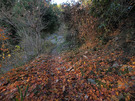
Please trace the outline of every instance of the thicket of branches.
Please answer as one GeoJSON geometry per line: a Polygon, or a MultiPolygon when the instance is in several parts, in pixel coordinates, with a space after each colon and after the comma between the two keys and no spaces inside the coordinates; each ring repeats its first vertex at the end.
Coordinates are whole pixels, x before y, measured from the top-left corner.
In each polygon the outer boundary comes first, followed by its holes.
{"type": "MultiPolygon", "coordinates": [[[[59,27],[60,23],[58,14],[59,12],[59,10],[56,5],[50,4],[50,1],[40,0],[1,0],[0,3],[0,28],[5,31],[6,29],[6,33],[3,34],[7,37],[9,38],[5,41],[7,41],[8,45],[5,46],[9,49],[9,53],[11,54],[11,57],[17,55],[19,52],[20,54],[16,57],[20,58],[24,59],[22,60],[27,60],[26,58],[32,57],[45,52],[46,51],[45,46],[47,44],[44,38],[45,38],[46,34],[55,32],[59,27]]],[[[7,55],[1,50],[0,49],[1,59],[2,61],[2,54],[7,55]]],[[[2,48],[2,44],[1,44],[0,47],[1,48],[2,48]]],[[[2,41],[1,39],[0,42],[2,43],[2,41]]]]}
{"type": "MultiPolygon", "coordinates": [[[[133,29],[129,29],[131,31],[131,30],[133,31],[135,27],[135,24],[133,23],[135,20],[135,15],[134,17],[135,11],[135,4],[134,0],[81,0],[80,2],[75,4],[71,6],[69,5],[67,5],[63,8],[65,9],[64,16],[64,21],[67,23],[69,30],[75,31],[76,33],[75,37],[79,43],[83,43],[87,41],[87,40],[91,40],[93,42],[97,42],[103,44],[107,44],[108,41],[113,39],[112,38],[111,34],[115,32],[118,29],[122,29],[121,31],[125,29],[126,28],[127,30],[129,27],[133,29]],[[127,22],[129,23],[125,23],[125,21],[127,22]]],[[[135,32],[128,32],[127,31],[126,36],[123,32],[124,37],[127,38],[133,42],[133,41],[135,37],[133,33],[135,32]],[[130,37],[127,37],[128,36],[130,37]]],[[[71,37],[73,36],[72,33],[68,36],[71,37]]]]}

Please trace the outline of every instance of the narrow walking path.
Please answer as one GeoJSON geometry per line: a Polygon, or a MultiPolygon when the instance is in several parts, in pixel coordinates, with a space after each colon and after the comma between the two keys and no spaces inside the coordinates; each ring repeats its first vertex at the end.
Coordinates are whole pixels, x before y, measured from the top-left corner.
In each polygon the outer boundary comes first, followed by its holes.
{"type": "Polygon", "coordinates": [[[51,50],[50,55],[56,55],[54,56],[59,55],[58,48],[61,44],[63,44],[65,40],[64,37],[64,36],[57,34],[53,34],[51,35],[45,39],[47,40],[51,40],[49,41],[53,43],[51,44],[55,44],[55,47],[51,50]]]}

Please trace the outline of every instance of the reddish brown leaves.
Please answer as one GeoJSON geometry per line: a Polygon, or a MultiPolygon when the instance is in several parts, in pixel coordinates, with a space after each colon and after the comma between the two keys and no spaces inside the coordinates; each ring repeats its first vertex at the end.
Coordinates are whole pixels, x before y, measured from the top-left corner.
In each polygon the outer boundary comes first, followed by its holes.
{"type": "MultiPolygon", "coordinates": [[[[132,92],[133,91],[129,88],[134,85],[135,77],[135,67],[134,58],[130,58],[131,61],[125,65],[115,62],[116,63],[111,63],[112,60],[113,62],[117,56],[118,57],[122,54],[117,53],[116,57],[115,53],[111,54],[107,54],[103,52],[101,56],[101,54],[96,56],[97,55],[87,55],[87,59],[80,54],[77,54],[76,56],[69,59],[69,53],[68,56],[64,55],[64,56],[53,57],[53,58],[49,56],[41,57],[36,59],[29,64],[24,66],[17,69],[13,69],[12,72],[6,73],[5,77],[1,77],[0,82],[1,86],[0,87],[0,94],[2,95],[1,100],[6,100],[10,95],[9,99],[13,99],[11,93],[15,95],[13,96],[20,96],[18,95],[16,86],[22,86],[24,87],[29,84],[30,86],[28,90],[28,93],[25,100],[39,100],[37,101],[46,100],[77,100],[75,101],[95,100],[99,101],[106,100],[108,101],[113,100],[119,100],[122,98],[126,99],[127,101],[131,98],[130,93],[128,95],[128,92],[132,92]],[[41,62],[45,59],[45,63],[41,62]]],[[[89,52],[86,53],[89,54],[89,52]]]]}

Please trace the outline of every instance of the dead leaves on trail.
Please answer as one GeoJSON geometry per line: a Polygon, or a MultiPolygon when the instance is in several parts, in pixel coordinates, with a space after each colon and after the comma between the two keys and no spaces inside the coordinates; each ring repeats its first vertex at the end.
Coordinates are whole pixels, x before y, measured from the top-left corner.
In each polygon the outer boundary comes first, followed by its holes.
{"type": "Polygon", "coordinates": [[[124,99],[127,101],[133,98],[135,93],[132,88],[135,84],[135,58],[133,57],[129,57],[130,61],[125,64],[123,64],[119,57],[123,57],[121,52],[117,52],[109,54],[102,52],[98,53],[94,52],[92,56],[92,53],[87,52],[86,54],[78,53],[74,56],[73,54],[69,55],[63,55],[55,57],[56,56],[44,56],[36,58],[36,59],[29,64],[19,68],[15,69],[14,69],[6,74],[2,77],[0,79],[0,100],[3,101],[7,100],[9,101],[14,99],[14,98],[19,96],[19,95],[17,91],[17,86],[22,87],[21,90],[22,88],[23,94],[24,93],[26,86],[29,85],[28,93],[26,95],[25,101],[59,101],[63,100],[68,101],[100,101],[104,100],[111,101],[119,101],[120,99],[124,99]]]}

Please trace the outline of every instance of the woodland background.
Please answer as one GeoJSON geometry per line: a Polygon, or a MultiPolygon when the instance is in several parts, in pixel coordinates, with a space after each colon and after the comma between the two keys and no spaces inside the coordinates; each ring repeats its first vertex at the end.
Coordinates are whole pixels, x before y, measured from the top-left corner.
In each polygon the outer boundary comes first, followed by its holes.
{"type": "Polygon", "coordinates": [[[19,100],[23,101],[37,100],[66,101],[90,101],[134,101],[135,99],[135,25],[135,0],[81,0],[77,2],[58,4],[53,4],[48,0],[1,0],[0,3],[0,99],[4,101],[8,100],[15,101],[19,100]]]}

